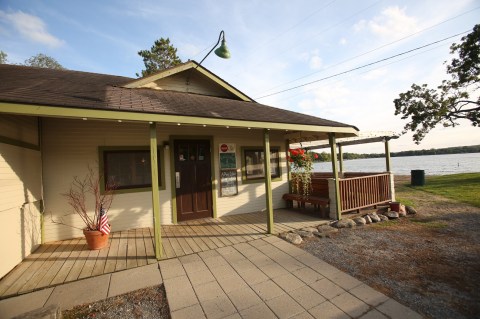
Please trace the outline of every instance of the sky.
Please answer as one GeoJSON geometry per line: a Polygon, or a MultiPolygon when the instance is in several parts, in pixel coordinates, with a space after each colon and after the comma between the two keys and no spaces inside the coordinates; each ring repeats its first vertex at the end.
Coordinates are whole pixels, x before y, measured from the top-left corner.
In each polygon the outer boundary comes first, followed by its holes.
{"type": "MultiPolygon", "coordinates": [[[[231,59],[222,59],[212,54],[201,65],[260,103],[354,125],[363,132],[382,131],[401,132],[406,121],[394,115],[394,99],[408,90],[413,83],[436,87],[447,77],[445,61],[451,60],[449,45],[459,42],[480,20],[480,1],[476,0],[366,0],[362,1],[354,0],[232,0],[228,1],[210,0],[173,1],[145,0],[76,1],[0,0],[0,50],[8,54],[8,63],[22,63],[31,56],[42,53],[52,57],[67,69],[134,77],[145,67],[138,50],[148,49],[161,37],[170,39],[182,61],[194,60],[199,62],[216,43],[219,38],[220,31],[224,30],[231,59]]],[[[465,122],[454,128],[435,127],[418,146],[413,141],[409,133],[390,143],[391,151],[436,148],[480,144],[480,130],[465,122]]],[[[344,152],[379,153],[385,149],[381,143],[345,147],[344,152]]]]}

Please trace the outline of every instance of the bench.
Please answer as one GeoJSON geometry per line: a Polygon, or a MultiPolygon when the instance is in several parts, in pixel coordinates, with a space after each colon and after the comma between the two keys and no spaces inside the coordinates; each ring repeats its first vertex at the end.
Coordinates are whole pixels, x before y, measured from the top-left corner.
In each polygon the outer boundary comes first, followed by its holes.
{"type": "Polygon", "coordinates": [[[314,196],[306,196],[298,194],[287,193],[282,196],[282,199],[286,201],[288,208],[293,208],[293,201],[297,201],[297,207],[305,208],[305,203],[308,203],[314,205],[314,209],[319,209],[322,218],[328,218],[328,212],[326,208],[329,204],[329,198],[314,196]]]}

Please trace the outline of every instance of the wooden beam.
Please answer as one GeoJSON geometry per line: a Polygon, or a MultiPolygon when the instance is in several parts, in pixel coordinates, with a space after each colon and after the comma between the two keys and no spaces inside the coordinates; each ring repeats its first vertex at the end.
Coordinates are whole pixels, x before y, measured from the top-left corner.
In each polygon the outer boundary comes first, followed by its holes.
{"type": "Polygon", "coordinates": [[[337,159],[336,144],[336,140],[335,133],[330,133],[329,136],[329,142],[331,153],[332,168],[334,181],[335,185],[335,201],[336,217],[339,221],[341,218],[341,207],[340,196],[339,183],[338,176],[337,159]]]}
{"type": "Polygon", "coordinates": [[[270,235],[274,233],[273,210],[272,190],[271,179],[270,155],[270,149],[269,132],[266,128],[264,131],[264,161],[265,183],[266,206],[267,214],[267,231],[270,235]]]}
{"type": "Polygon", "coordinates": [[[152,193],[152,202],[153,216],[155,247],[155,255],[158,261],[162,258],[163,250],[161,234],[160,212],[159,189],[158,167],[157,148],[157,138],[156,123],[154,122],[149,125],[150,133],[150,147],[151,169],[152,193]]]}

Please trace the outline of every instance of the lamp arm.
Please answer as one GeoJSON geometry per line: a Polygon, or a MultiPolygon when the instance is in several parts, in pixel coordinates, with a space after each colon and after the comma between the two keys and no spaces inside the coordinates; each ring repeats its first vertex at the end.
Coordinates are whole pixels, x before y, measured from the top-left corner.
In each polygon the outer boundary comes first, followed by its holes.
{"type": "Polygon", "coordinates": [[[220,42],[223,36],[224,39],[224,33],[223,29],[220,33],[219,37],[217,42],[207,54],[200,62],[197,66],[196,68],[201,65],[201,64],[211,53],[218,45],[220,42]]]}

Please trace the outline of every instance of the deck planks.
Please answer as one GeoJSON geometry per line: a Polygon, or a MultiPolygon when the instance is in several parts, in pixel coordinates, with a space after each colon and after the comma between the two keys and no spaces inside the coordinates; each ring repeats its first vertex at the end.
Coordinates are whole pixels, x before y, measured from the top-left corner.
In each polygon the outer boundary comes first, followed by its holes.
{"type": "MultiPolygon", "coordinates": [[[[133,268],[157,262],[154,243],[154,230],[150,228],[140,228],[111,233],[108,245],[105,249],[89,251],[84,238],[78,238],[44,244],[0,280],[0,299],[76,280],[133,268]]],[[[176,225],[161,225],[161,232],[163,247],[163,259],[173,258],[250,241],[267,236],[267,228],[266,213],[262,212],[224,216],[216,219],[210,218],[182,222],[176,225]]],[[[287,210],[274,210],[274,225],[276,233],[320,224],[320,219],[311,215],[294,213],[287,210]]]]}

